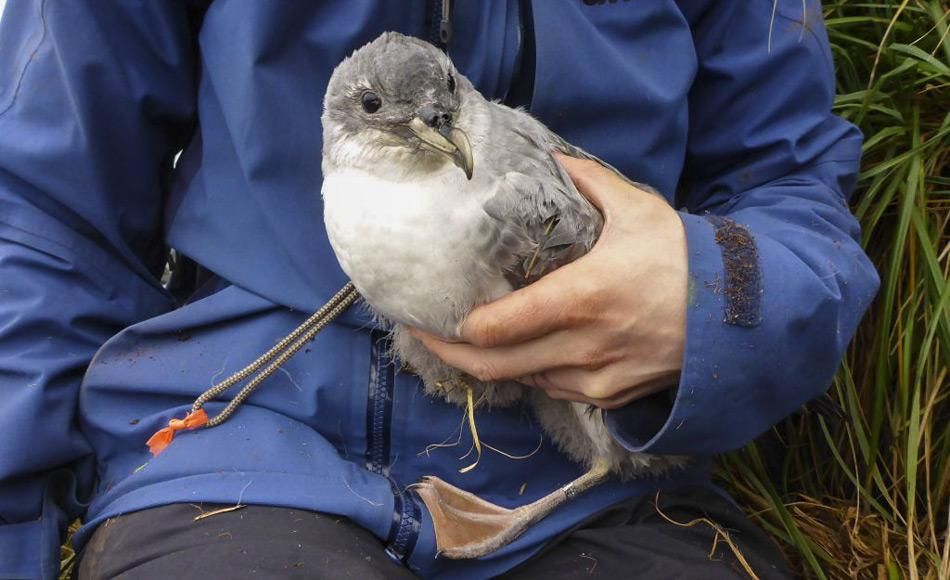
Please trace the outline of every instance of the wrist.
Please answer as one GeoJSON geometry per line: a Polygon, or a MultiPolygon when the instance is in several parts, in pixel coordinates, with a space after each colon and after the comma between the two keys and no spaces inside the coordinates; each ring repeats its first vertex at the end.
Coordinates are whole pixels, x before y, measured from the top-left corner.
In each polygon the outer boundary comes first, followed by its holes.
{"type": "Polygon", "coordinates": [[[661,239],[666,250],[659,253],[653,276],[657,283],[656,293],[659,298],[657,311],[659,315],[653,324],[657,331],[657,354],[663,362],[663,368],[669,370],[667,380],[677,382],[683,363],[683,356],[685,351],[687,311],[690,289],[689,267],[686,232],[678,213],[663,201],[658,200],[663,207],[658,209],[658,223],[662,224],[661,239]]]}

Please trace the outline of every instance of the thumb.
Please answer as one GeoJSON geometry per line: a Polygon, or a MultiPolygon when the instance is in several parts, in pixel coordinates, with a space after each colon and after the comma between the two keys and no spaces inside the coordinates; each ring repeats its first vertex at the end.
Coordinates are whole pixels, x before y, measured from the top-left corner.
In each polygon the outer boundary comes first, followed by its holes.
{"type": "Polygon", "coordinates": [[[592,160],[575,158],[559,153],[554,153],[555,159],[561,164],[572,180],[576,188],[596,207],[606,216],[612,204],[609,192],[625,184],[625,182],[611,170],[592,160]]]}

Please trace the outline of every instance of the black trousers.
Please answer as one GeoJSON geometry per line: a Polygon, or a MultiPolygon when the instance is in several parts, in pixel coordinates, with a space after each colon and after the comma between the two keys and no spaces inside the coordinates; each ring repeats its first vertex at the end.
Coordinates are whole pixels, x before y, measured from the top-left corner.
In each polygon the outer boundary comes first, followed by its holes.
{"type": "MultiPolygon", "coordinates": [[[[253,579],[406,579],[415,577],[408,569],[388,559],[379,539],[346,519],[302,510],[261,506],[251,506],[195,521],[195,515],[224,506],[175,504],[118,516],[102,524],[94,533],[82,555],[78,571],[78,579],[180,580],[253,579]]],[[[750,578],[726,541],[706,522],[684,525],[704,517],[728,532],[732,543],[759,578],[792,578],[779,551],[767,536],[752,524],[736,506],[709,488],[695,487],[654,497],[640,498],[612,507],[550,543],[542,552],[503,577],[513,579],[682,578],[699,579],[750,578]]]]}

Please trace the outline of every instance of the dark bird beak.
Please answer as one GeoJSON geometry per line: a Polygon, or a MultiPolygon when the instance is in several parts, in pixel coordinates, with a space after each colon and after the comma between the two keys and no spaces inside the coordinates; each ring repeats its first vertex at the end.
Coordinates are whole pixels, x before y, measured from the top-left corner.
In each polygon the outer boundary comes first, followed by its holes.
{"type": "Polygon", "coordinates": [[[415,117],[408,124],[409,130],[420,139],[424,147],[433,151],[441,153],[447,156],[460,168],[465,172],[466,177],[470,180],[473,174],[473,153],[467,134],[462,130],[447,124],[443,125],[437,129],[429,126],[420,117],[415,117]]]}

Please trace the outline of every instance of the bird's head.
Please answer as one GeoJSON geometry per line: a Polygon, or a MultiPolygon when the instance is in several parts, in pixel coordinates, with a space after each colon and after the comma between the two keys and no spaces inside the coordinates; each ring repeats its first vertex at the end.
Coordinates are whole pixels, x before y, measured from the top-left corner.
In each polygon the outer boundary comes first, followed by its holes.
{"type": "Polygon", "coordinates": [[[326,92],[322,120],[324,136],[324,167],[358,168],[373,172],[390,170],[394,163],[400,172],[435,171],[452,162],[471,180],[473,169],[473,156],[469,137],[459,124],[466,98],[477,93],[469,81],[457,72],[450,59],[435,47],[423,41],[396,33],[389,32],[357,50],[334,69],[326,92]]]}

